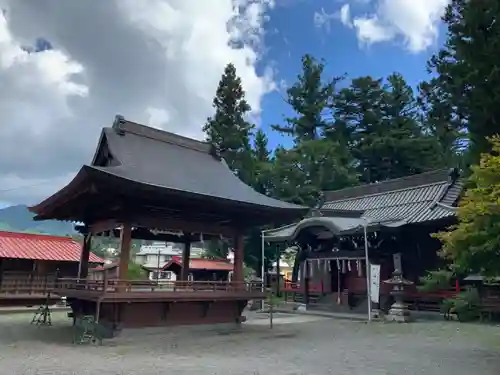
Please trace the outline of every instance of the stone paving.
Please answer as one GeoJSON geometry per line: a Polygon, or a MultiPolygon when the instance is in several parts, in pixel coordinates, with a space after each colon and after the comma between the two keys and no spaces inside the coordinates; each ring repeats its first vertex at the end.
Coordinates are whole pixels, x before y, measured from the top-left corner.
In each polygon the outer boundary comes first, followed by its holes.
{"type": "Polygon", "coordinates": [[[152,334],[138,333],[108,342],[101,347],[71,345],[71,324],[63,313],[54,313],[54,327],[30,327],[31,314],[0,315],[0,375],[92,375],[215,374],[230,375],[257,374],[282,375],[286,374],[322,375],[326,374],[353,375],[399,375],[403,374],[450,375],[500,375],[500,328],[496,326],[470,325],[451,322],[418,322],[408,325],[358,322],[309,316],[275,314],[273,330],[269,329],[264,315],[252,314],[240,330],[217,329],[213,328],[205,331],[176,329],[157,331],[152,334]]]}

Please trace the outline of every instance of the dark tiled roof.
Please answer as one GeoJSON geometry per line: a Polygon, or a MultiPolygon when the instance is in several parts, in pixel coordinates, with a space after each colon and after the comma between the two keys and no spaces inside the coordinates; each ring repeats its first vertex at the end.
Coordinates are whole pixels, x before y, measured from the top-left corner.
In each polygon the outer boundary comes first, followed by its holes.
{"type": "Polygon", "coordinates": [[[119,165],[107,167],[92,166],[113,175],[145,184],[162,187],[170,190],[187,192],[199,195],[275,208],[306,210],[306,208],[271,198],[259,193],[238,179],[216,153],[210,144],[134,123],[118,118],[112,128],[105,128],[103,133],[112,156],[119,165]]]}
{"type": "Polygon", "coordinates": [[[451,208],[457,201],[462,191],[463,181],[455,176],[455,172],[444,169],[418,175],[331,192],[325,193],[326,202],[322,208],[345,210],[360,210],[365,212],[363,216],[372,221],[382,222],[403,220],[408,223],[424,222],[440,219],[454,215],[455,211],[451,208]]]}
{"type": "Polygon", "coordinates": [[[153,189],[161,196],[177,196],[181,193],[188,193],[192,198],[211,199],[235,207],[252,209],[285,216],[289,219],[303,216],[308,211],[307,207],[292,204],[265,196],[244,183],[232,172],[210,144],[131,122],[118,115],[112,127],[104,128],[92,164],[84,166],[71,183],[55,194],[30,209],[37,214],[37,219],[54,218],[54,207],[66,202],[64,195],[74,196],[89,179],[103,180],[107,179],[122,183],[130,183],[153,189]]]}

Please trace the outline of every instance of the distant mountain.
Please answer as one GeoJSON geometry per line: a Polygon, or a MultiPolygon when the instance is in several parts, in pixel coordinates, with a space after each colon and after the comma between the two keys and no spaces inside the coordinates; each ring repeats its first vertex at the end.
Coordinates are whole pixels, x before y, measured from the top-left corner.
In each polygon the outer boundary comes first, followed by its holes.
{"type": "Polygon", "coordinates": [[[0,209],[0,230],[8,231],[21,232],[37,233],[57,235],[62,235],[60,236],[75,234],[73,223],[55,221],[51,220],[45,221],[33,221],[34,214],[29,211],[27,206],[23,205],[15,205],[0,209]]]}

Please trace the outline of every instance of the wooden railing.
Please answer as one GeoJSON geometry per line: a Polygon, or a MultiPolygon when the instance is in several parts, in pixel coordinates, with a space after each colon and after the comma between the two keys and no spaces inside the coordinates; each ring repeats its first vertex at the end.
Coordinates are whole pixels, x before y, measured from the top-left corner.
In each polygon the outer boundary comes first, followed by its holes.
{"type": "Polygon", "coordinates": [[[52,289],[55,284],[55,275],[43,275],[45,276],[32,275],[25,273],[13,273],[5,272],[0,283],[0,294],[46,294],[48,290],[52,289]]]}
{"type": "MultiPolygon", "coordinates": [[[[285,281],[281,288],[280,288],[282,292],[290,292],[303,293],[304,291],[304,286],[298,282],[294,283],[295,282],[285,281]]],[[[321,284],[322,283],[315,283],[309,282],[309,292],[315,293],[324,291],[323,290],[321,284]]]]}
{"type": "Polygon", "coordinates": [[[223,292],[260,292],[262,287],[262,282],[237,282],[215,281],[170,281],[130,280],[126,280],[110,279],[106,280],[72,279],[65,278],[59,279],[55,285],[55,290],[79,290],[83,291],[107,293],[120,292],[188,292],[204,291],[223,292]]]}

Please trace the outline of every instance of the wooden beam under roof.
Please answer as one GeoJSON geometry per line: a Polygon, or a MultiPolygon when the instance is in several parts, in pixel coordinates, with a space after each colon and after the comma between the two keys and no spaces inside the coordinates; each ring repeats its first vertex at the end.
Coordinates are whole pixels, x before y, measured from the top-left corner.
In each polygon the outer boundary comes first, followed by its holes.
{"type": "MultiPolygon", "coordinates": [[[[182,243],[188,240],[192,242],[197,242],[202,239],[204,240],[219,239],[221,236],[201,233],[182,233],[176,234],[172,232],[158,231],[158,232],[152,229],[138,227],[132,229],[132,239],[160,242],[165,242],[182,243]]],[[[116,238],[120,238],[120,231],[119,227],[114,229],[93,234],[99,236],[107,236],[116,238]]],[[[80,234],[84,235],[88,232],[84,225],[76,225],[75,230],[80,234]]]]}

